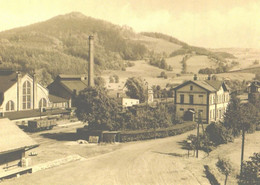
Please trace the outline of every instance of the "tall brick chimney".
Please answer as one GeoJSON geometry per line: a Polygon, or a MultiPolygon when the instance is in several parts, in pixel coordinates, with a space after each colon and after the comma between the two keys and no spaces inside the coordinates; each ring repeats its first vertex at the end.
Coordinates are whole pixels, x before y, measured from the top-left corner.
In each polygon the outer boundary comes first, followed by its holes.
{"type": "Polygon", "coordinates": [[[91,35],[89,37],[89,64],[88,68],[89,66],[88,73],[88,85],[89,87],[93,87],[94,85],[94,37],[95,36],[91,35]]]}

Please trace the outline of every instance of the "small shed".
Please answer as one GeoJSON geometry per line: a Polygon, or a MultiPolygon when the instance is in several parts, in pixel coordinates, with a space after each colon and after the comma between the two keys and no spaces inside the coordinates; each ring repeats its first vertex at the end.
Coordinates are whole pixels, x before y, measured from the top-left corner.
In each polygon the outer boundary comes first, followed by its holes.
{"type": "Polygon", "coordinates": [[[90,138],[94,137],[98,137],[98,143],[102,142],[106,142],[110,143],[115,142],[119,142],[120,140],[120,131],[112,131],[94,130],[89,130],[86,128],[81,128],[77,129],[78,138],[82,139],[85,139],[89,141],[90,142],[92,142],[90,138]]]}
{"type": "Polygon", "coordinates": [[[103,142],[112,143],[121,141],[120,140],[120,131],[103,131],[102,133],[103,135],[102,140],[103,138],[103,142]]]}
{"type": "Polygon", "coordinates": [[[38,146],[38,144],[24,132],[14,123],[9,120],[10,119],[4,118],[0,120],[0,175],[2,171],[3,172],[20,167],[23,163],[22,164],[22,159],[24,159],[25,155],[25,151],[31,148],[38,146]]]}

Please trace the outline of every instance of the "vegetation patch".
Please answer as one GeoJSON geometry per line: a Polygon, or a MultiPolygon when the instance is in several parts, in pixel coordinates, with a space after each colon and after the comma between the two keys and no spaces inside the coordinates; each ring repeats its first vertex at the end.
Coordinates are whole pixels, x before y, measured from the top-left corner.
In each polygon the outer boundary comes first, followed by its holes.
{"type": "Polygon", "coordinates": [[[120,141],[122,142],[126,142],[151,139],[157,138],[161,138],[178,135],[194,129],[196,128],[196,124],[195,124],[192,122],[187,122],[189,123],[184,123],[172,126],[173,127],[157,129],[153,130],[154,129],[147,130],[129,131],[122,131],[120,135],[120,141]]]}

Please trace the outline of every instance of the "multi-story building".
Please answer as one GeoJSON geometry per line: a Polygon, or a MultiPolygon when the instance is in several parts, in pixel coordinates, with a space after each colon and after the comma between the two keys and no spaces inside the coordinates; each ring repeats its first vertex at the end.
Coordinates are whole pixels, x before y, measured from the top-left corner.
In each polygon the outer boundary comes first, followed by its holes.
{"type": "Polygon", "coordinates": [[[198,80],[195,76],[194,80],[187,81],[180,85],[174,88],[175,94],[176,114],[180,117],[187,121],[193,121],[196,119],[200,118],[204,123],[217,122],[223,119],[223,116],[227,108],[228,103],[230,98],[229,95],[229,90],[226,84],[222,81],[215,80],[208,78],[208,80],[202,80],[204,81],[198,80]]]}

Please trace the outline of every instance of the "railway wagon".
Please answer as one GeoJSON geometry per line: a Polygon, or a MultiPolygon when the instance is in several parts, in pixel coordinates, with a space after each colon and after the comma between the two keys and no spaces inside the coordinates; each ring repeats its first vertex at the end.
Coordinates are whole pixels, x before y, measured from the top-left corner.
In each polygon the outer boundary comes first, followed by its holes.
{"type": "Polygon", "coordinates": [[[28,121],[28,131],[31,132],[35,132],[45,130],[49,130],[53,128],[53,127],[57,125],[56,120],[57,119],[42,119],[40,120],[36,120],[28,121]]]}

